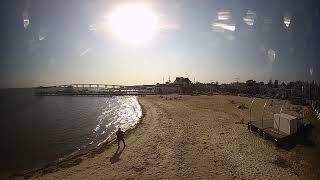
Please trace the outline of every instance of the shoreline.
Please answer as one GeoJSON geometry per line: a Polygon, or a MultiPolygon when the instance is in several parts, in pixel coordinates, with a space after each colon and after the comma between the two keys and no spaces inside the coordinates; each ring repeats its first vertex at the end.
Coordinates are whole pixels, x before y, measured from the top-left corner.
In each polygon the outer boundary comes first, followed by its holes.
{"type": "MultiPolygon", "coordinates": [[[[42,176],[46,174],[58,171],[61,169],[69,168],[78,164],[82,162],[82,157],[88,158],[92,158],[108,149],[116,142],[116,138],[111,139],[111,140],[103,142],[98,146],[83,150],[79,150],[78,152],[75,151],[58,159],[41,166],[33,169],[20,171],[9,174],[8,179],[31,178],[35,176],[42,176]]],[[[136,124],[125,131],[125,136],[127,137],[131,135],[139,126],[142,122],[146,114],[146,110],[140,101],[139,96],[137,96],[137,99],[139,104],[141,108],[142,114],[137,123],[136,124]]]]}
{"type": "MultiPolygon", "coordinates": [[[[170,98],[166,99],[155,96],[150,96],[138,98],[143,112],[142,117],[135,127],[126,133],[126,149],[118,152],[116,143],[109,143],[97,153],[80,156],[59,167],[49,167],[37,173],[27,174],[20,178],[45,179],[191,179],[296,179],[319,179],[320,173],[314,170],[315,166],[308,162],[307,158],[320,156],[313,154],[306,154],[313,148],[303,144],[299,144],[288,150],[274,147],[272,143],[247,130],[246,123],[249,116],[249,110],[236,108],[242,104],[250,104],[251,98],[244,97],[216,95],[218,96],[184,96],[180,99],[175,100],[170,98]],[[245,119],[244,123],[238,123],[245,119]]],[[[293,110],[295,106],[290,104],[284,109],[288,114],[297,115],[293,110]]],[[[257,99],[257,106],[263,106],[265,100],[257,99]]],[[[276,103],[272,108],[277,109],[282,103],[276,103]]],[[[258,110],[257,114],[262,113],[258,110]]]]}

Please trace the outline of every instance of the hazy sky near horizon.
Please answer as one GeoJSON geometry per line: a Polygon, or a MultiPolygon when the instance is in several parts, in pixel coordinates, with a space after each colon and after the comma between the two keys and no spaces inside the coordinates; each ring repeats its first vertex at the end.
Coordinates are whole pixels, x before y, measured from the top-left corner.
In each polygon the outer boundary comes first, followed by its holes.
{"type": "Polygon", "coordinates": [[[1,1],[2,22],[1,33],[0,76],[2,88],[11,87],[24,87],[79,83],[132,84],[152,84],[166,80],[170,76],[172,81],[176,76],[182,76],[202,82],[218,81],[223,82],[252,79],[259,81],[267,81],[271,78],[282,81],[303,80],[319,80],[320,74],[319,22],[319,3],[315,0],[300,1],[296,0],[271,1],[265,0],[258,2],[254,0],[160,0],[141,1],[63,0],[52,1],[46,0],[18,0],[8,1],[1,1]],[[122,8],[128,4],[141,6],[147,9],[145,14],[135,16],[133,8],[122,8]],[[119,6],[121,10],[120,17],[112,19],[114,13],[119,6]],[[133,39],[143,43],[132,43],[133,39]],[[156,17],[156,25],[152,18],[156,17]],[[112,20],[117,22],[110,25],[112,20]]]}

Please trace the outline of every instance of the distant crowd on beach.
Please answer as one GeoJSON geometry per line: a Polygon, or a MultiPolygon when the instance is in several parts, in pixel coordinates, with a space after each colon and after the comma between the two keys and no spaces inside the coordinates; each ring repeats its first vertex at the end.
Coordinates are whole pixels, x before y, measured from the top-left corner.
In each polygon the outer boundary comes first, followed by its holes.
{"type": "Polygon", "coordinates": [[[182,96],[163,96],[161,95],[158,97],[166,100],[177,100],[182,99],[182,96]]]}

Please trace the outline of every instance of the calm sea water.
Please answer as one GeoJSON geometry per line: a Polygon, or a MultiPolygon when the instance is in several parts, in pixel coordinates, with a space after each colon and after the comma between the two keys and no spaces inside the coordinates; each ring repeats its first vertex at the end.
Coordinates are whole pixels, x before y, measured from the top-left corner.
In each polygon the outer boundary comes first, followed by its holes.
{"type": "Polygon", "coordinates": [[[0,90],[0,103],[1,108],[0,133],[1,142],[0,155],[0,173],[2,174],[19,170],[23,170],[37,167],[75,152],[79,150],[94,148],[103,142],[114,138],[114,133],[119,125],[124,129],[129,128],[137,123],[142,114],[141,109],[136,97],[131,96],[107,97],[70,97],[66,96],[46,97],[33,96],[33,89],[12,89],[10,90],[0,90]]]}

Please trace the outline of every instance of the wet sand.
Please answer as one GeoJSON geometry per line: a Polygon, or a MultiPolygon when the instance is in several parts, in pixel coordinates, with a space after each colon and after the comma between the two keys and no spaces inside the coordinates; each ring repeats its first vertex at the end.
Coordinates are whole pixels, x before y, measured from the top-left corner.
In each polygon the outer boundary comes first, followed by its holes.
{"type": "MultiPolygon", "coordinates": [[[[258,135],[247,130],[246,122],[249,118],[249,109],[238,109],[237,105],[244,103],[249,105],[252,99],[244,97],[226,96],[185,96],[177,100],[168,100],[154,96],[141,97],[139,100],[143,107],[145,115],[138,127],[126,136],[127,148],[115,154],[118,144],[114,143],[94,155],[86,155],[75,158],[66,167],[60,166],[50,170],[46,169],[33,173],[31,178],[38,179],[198,179],[306,179],[319,179],[320,176],[313,171],[311,164],[293,150],[286,150],[275,147],[272,142],[262,139],[258,135]]],[[[287,105],[284,111],[293,115],[297,115],[292,109],[292,105],[287,105]]],[[[262,106],[265,100],[257,99],[257,105],[262,106]]],[[[277,112],[281,104],[271,107],[277,112]]]]}

